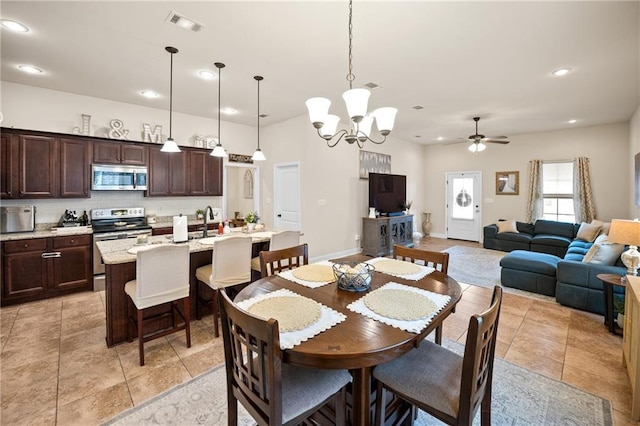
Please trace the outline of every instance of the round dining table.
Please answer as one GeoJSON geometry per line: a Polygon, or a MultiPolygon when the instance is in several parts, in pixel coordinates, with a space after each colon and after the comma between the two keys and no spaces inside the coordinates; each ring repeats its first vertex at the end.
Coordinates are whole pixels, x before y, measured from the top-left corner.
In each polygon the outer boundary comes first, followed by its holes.
{"type": "Polygon", "coordinates": [[[234,300],[238,302],[281,289],[288,289],[302,296],[310,298],[347,316],[346,320],[291,348],[283,350],[283,362],[309,367],[336,369],[348,369],[352,375],[352,399],[351,424],[366,426],[371,425],[371,372],[373,367],[396,358],[418,346],[426,336],[435,330],[451,314],[461,297],[462,291],[458,282],[449,276],[437,270],[417,281],[408,280],[378,272],[374,273],[371,283],[371,291],[391,282],[407,285],[437,293],[450,296],[450,301],[435,316],[423,330],[418,334],[402,330],[349,310],[347,306],[365,295],[365,292],[353,292],[340,289],[335,282],[316,288],[310,288],[276,275],[260,279],[252,283],[239,292],[234,300]]]}

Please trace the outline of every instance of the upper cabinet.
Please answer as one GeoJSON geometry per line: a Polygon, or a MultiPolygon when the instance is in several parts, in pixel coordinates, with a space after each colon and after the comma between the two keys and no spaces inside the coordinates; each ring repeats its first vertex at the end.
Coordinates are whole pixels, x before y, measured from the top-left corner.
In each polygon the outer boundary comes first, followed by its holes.
{"type": "Polygon", "coordinates": [[[94,141],[93,152],[93,162],[100,164],[117,164],[140,165],[147,165],[148,148],[146,146],[128,142],[106,141],[94,141]]]}
{"type": "Polygon", "coordinates": [[[186,152],[183,150],[177,153],[172,153],[162,152],[160,147],[151,147],[149,150],[149,174],[147,196],[181,196],[188,195],[187,178],[188,157],[186,152]]]}
{"type": "Polygon", "coordinates": [[[223,192],[222,188],[223,176],[222,158],[209,155],[209,151],[195,150],[188,151],[189,161],[189,195],[198,196],[222,196],[223,192]]]}
{"type": "Polygon", "coordinates": [[[60,139],[60,197],[67,198],[76,198],[89,197],[89,192],[91,179],[90,170],[92,143],[84,139],[60,139]]]}
{"type": "Polygon", "coordinates": [[[0,198],[6,199],[13,197],[17,187],[17,183],[14,182],[18,175],[14,172],[12,165],[17,163],[17,144],[13,143],[13,139],[10,134],[2,133],[0,136],[0,198]]]}

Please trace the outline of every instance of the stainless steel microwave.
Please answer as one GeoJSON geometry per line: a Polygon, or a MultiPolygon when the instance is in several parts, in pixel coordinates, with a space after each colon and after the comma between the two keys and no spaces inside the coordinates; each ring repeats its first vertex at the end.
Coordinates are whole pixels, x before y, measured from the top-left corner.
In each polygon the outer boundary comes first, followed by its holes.
{"type": "Polygon", "coordinates": [[[144,166],[112,165],[98,164],[92,164],[92,190],[147,190],[148,174],[148,168],[144,166]]]}

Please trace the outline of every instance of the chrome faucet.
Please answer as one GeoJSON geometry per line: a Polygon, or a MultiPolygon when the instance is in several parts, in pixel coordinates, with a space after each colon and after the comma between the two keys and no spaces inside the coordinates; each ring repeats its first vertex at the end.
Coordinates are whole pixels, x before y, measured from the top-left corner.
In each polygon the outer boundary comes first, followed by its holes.
{"type": "Polygon", "coordinates": [[[208,232],[207,225],[207,218],[208,214],[211,220],[215,219],[214,218],[213,210],[211,206],[207,206],[204,211],[204,221],[203,238],[206,238],[208,235],[207,230],[208,232]]]}

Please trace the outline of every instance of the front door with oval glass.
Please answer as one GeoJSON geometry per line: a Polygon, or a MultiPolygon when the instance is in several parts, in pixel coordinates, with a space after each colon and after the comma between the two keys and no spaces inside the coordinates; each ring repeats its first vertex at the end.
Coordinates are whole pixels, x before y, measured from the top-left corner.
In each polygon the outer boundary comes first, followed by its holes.
{"type": "Polygon", "coordinates": [[[455,173],[447,173],[446,177],[447,209],[447,238],[480,242],[482,221],[481,214],[482,186],[481,172],[457,172],[455,173]]]}

